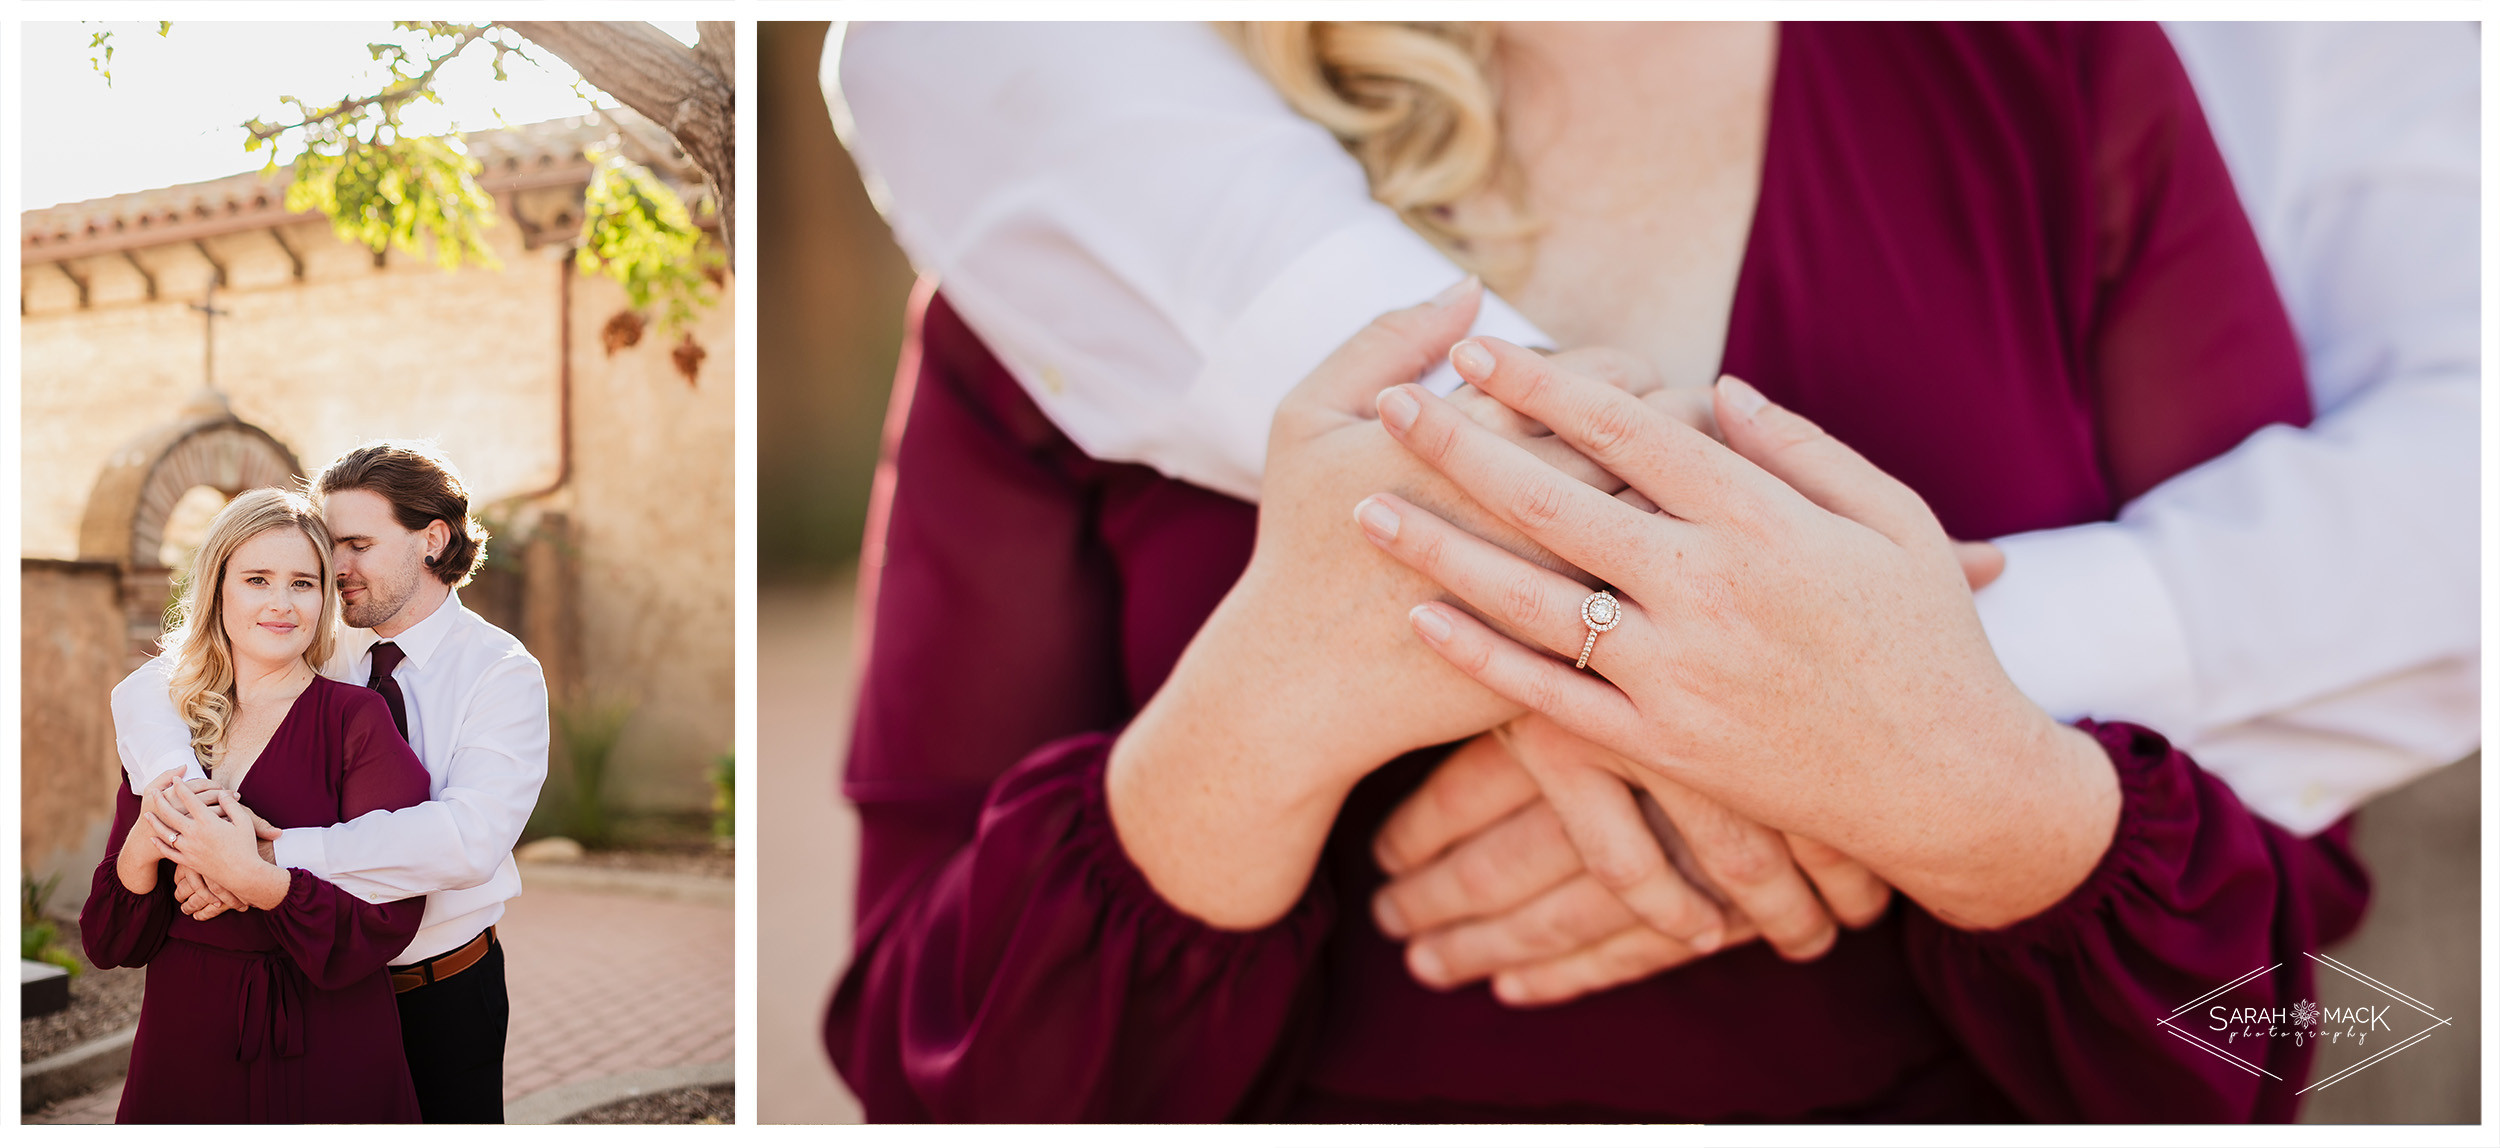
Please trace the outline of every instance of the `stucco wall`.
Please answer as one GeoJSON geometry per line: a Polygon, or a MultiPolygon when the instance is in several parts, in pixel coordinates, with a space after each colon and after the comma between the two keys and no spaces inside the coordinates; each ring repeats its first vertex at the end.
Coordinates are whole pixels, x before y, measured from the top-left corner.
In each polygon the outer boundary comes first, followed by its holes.
{"type": "Polygon", "coordinates": [[[631,697],[637,707],[610,767],[619,802],[630,807],[697,808],[710,801],[703,769],[733,742],[735,632],[734,327],[726,304],[708,311],[693,329],[707,353],[691,386],[669,358],[677,339],[650,328],[637,346],[608,357],[595,332],[626,303],[621,289],[605,279],[583,279],[575,292],[574,362],[576,391],[573,508],[580,553],[579,621],[585,686],[631,697]]]}
{"type": "Polygon", "coordinates": [[[86,895],[93,867],[103,858],[120,770],[113,742],[108,693],[124,669],[123,621],[117,604],[116,570],[108,566],[26,560],[21,573],[21,864],[29,878],[59,877],[52,904],[57,911],[74,912],[86,895]]]}

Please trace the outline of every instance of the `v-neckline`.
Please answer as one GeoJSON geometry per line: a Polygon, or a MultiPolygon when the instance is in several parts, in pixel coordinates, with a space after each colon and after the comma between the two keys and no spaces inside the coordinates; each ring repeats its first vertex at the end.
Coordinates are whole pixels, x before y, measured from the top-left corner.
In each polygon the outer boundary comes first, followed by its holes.
{"type": "Polygon", "coordinates": [[[259,766],[294,723],[298,713],[308,697],[322,684],[322,675],[316,672],[313,677],[290,703],[279,722],[245,771],[242,779],[230,787],[231,792],[248,807],[257,808],[257,803],[247,798],[243,788],[261,773],[259,766]]]}

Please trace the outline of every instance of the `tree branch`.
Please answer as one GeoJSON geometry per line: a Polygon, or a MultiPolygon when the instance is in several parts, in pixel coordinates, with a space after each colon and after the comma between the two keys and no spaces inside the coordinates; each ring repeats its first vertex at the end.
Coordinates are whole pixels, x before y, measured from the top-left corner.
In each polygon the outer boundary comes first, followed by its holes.
{"type": "Polygon", "coordinates": [[[255,118],[244,125],[254,140],[268,140],[289,131],[304,130],[350,117],[368,107],[380,107],[387,121],[396,125],[396,112],[400,106],[423,95],[443,66],[458,56],[486,32],[485,26],[462,30],[449,50],[429,59],[427,67],[417,75],[395,80],[373,96],[343,98],[339,104],[318,112],[313,112],[303,100],[290,100],[305,116],[300,122],[284,125],[270,125],[255,118]]]}
{"type": "Polygon", "coordinates": [[[735,154],[734,35],[726,24],[707,22],[702,49],[691,49],[646,22],[550,22],[522,21],[503,24],[573,67],[585,80],[668,131],[711,185],[724,248],[734,251],[735,154]],[[714,59],[732,59],[727,71],[714,66],[714,59]],[[715,49],[714,23],[722,27],[715,49]]]}

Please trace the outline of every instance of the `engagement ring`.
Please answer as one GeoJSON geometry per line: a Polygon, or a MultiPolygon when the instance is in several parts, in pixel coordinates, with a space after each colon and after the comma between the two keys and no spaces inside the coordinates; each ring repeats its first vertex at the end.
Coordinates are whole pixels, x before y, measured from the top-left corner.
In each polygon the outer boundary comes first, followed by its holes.
{"type": "Polygon", "coordinates": [[[1622,615],[1619,601],[1607,590],[1601,590],[1584,599],[1580,612],[1589,632],[1574,669],[1585,669],[1598,636],[1616,627],[1619,623],[1622,615]]]}

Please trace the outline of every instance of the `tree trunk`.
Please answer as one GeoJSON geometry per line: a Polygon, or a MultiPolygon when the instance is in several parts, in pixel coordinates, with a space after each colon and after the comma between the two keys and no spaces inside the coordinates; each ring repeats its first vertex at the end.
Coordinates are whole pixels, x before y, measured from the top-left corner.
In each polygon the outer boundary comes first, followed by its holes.
{"type": "Polygon", "coordinates": [[[700,42],[692,49],[645,22],[504,22],[503,24],[571,66],[589,83],[668,131],[697,168],[705,174],[714,200],[723,248],[735,253],[735,43],[733,22],[700,22],[700,42]]]}

